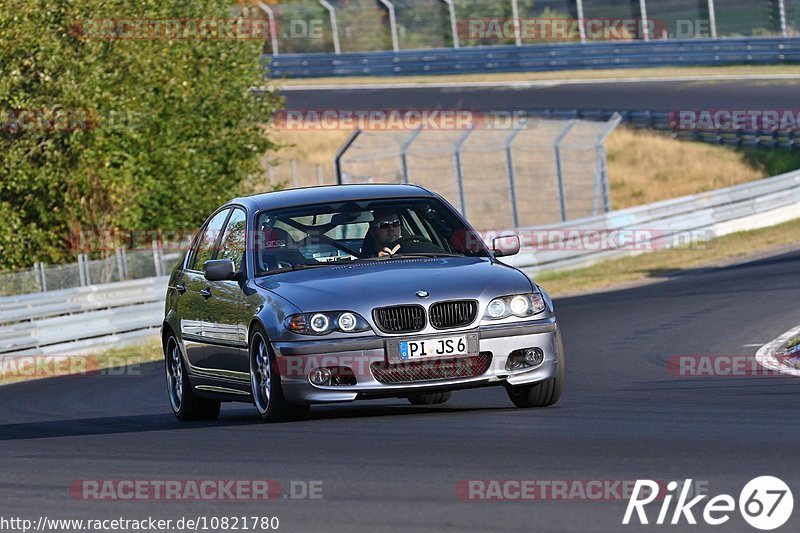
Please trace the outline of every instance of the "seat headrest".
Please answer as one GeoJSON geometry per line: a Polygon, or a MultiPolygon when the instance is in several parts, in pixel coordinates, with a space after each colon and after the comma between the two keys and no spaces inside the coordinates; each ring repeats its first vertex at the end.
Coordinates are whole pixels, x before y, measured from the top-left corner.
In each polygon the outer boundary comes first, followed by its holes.
{"type": "Polygon", "coordinates": [[[260,231],[259,238],[262,250],[270,250],[270,251],[287,249],[295,243],[287,231],[277,228],[264,228],[260,231]]]}

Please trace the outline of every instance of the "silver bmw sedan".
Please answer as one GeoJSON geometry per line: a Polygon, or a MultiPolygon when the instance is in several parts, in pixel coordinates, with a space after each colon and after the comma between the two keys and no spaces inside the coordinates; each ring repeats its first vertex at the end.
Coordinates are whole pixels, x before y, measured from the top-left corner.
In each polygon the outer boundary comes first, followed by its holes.
{"type": "Polygon", "coordinates": [[[518,236],[497,238],[488,246],[468,223],[442,196],[412,185],[349,185],[280,191],[232,200],[211,214],[170,276],[162,331],[167,391],[172,410],[179,420],[216,419],[222,402],[236,401],[254,404],[262,420],[277,421],[307,416],[311,404],[382,398],[405,398],[415,405],[444,403],[459,389],[502,385],[515,406],[524,408],[550,406],[560,399],[565,378],[563,345],[550,297],[526,275],[500,259],[520,252],[518,236]]]}

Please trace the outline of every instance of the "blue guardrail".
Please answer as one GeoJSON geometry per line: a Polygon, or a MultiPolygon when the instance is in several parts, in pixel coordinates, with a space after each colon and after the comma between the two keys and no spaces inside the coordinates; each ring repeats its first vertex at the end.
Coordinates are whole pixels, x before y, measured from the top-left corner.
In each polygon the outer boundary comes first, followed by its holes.
{"type": "Polygon", "coordinates": [[[367,52],[335,54],[329,53],[264,55],[270,78],[301,78],[359,76],[393,76],[433,74],[550,71],[573,69],[635,68],[669,66],[712,66],[736,64],[779,64],[800,62],[800,38],[727,38],[717,39],[633,41],[574,44],[474,47],[455,49],[433,49],[392,52],[367,52]]]}

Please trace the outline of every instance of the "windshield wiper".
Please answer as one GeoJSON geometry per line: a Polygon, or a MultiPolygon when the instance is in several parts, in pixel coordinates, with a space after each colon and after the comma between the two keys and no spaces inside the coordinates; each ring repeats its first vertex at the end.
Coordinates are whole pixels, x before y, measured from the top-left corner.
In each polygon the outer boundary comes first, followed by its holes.
{"type": "Polygon", "coordinates": [[[380,260],[410,258],[439,258],[462,257],[466,257],[462,254],[456,254],[441,252],[442,253],[430,252],[420,252],[418,253],[398,253],[390,256],[386,256],[378,259],[380,260]]]}
{"type": "Polygon", "coordinates": [[[275,270],[271,270],[261,273],[262,276],[295,271],[325,267],[331,265],[338,265],[354,263],[360,260],[346,259],[340,259],[340,260],[303,264],[299,264],[295,265],[290,268],[280,268],[275,270]]]}

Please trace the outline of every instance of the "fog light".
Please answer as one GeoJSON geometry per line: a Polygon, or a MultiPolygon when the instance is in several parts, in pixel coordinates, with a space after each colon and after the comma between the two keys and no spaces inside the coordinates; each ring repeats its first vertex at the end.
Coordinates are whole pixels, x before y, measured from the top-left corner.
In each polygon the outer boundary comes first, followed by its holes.
{"type": "Polygon", "coordinates": [[[309,374],[309,379],[312,384],[320,386],[322,385],[326,385],[330,383],[332,372],[327,368],[319,368],[312,370],[309,374]]]}
{"type": "Polygon", "coordinates": [[[536,347],[534,348],[529,348],[524,351],[524,355],[526,364],[530,366],[536,366],[542,363],[544,356],[543,352],[540,348],[536,347]]]}

